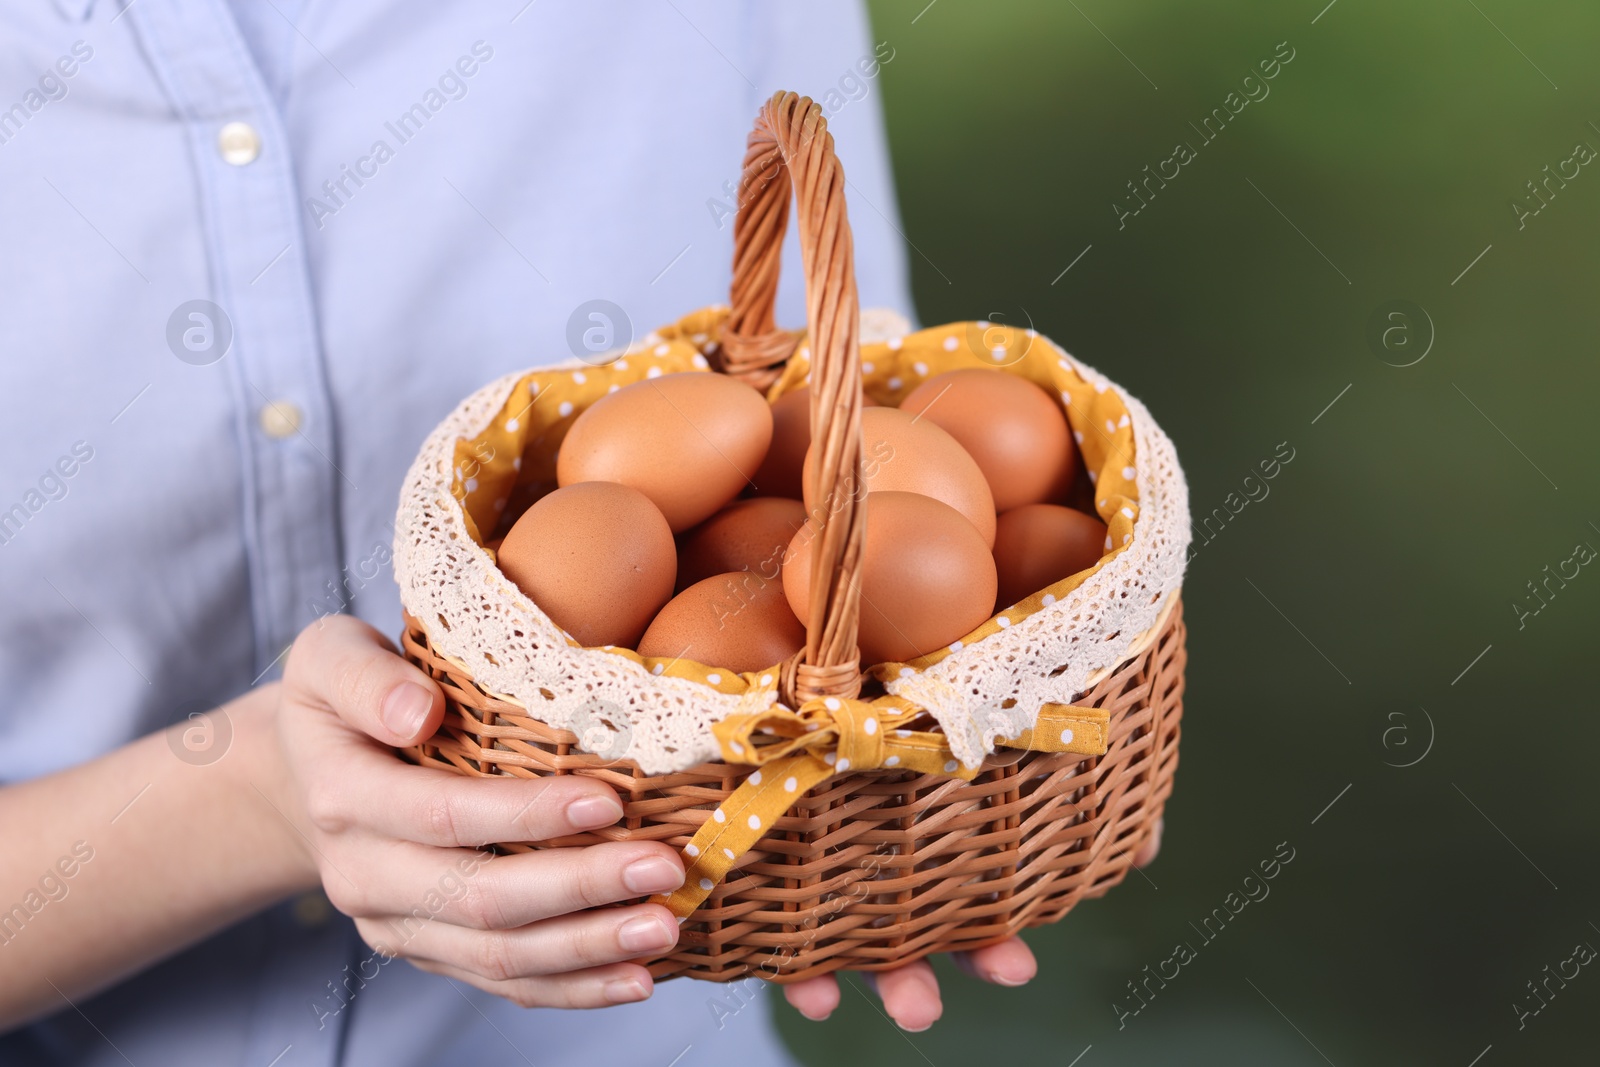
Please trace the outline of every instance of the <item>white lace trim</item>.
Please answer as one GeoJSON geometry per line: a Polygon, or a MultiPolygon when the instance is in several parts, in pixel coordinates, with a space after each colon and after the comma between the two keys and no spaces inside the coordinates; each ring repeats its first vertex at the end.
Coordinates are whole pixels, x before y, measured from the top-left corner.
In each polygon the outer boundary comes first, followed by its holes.
{"type": "MultiPolygon", "coordinates": [[[[657,675],[626,656],[578,647],[501,573],[487,552],[469,537],[461,505],[450,493],[455,444],[484,432],[524,372],[504,376],[468,397],[430,434],[405,478],[396,524],[394,565],[404,607],[421,621],[435,650],[465,664],[482,688],[528,708],[537,719],[579,734],[582,749],[613,758],[631,757],[646,774],[666,774],[720,758],[710,726],[732,712],[762,710],[776,700],[771,685],[732,695],[687,678],[657,675]]],[[[1068,596],[912,675],[889,681],[888,690],[928,708],[948,736],[953,753],[969,767],[979,763],[998,737],[1014,736],[1031,726],[1041,703],[1069,703],[1092,685],[1091,677],[1123,660],[1135,638],[1151,628],[1181,581],[1190,533],[1187,488],[1171,442],[1136,399],[1119,390],[1131,417],[1135,438],[1139,510],[1131,543],[1068,596]]],[[[1084,380],[1114,388],[1100,373],[1073,360],[1084,380]]],[[[573,361],[549,369],[592,369],[591,364],[573,361]]]]}

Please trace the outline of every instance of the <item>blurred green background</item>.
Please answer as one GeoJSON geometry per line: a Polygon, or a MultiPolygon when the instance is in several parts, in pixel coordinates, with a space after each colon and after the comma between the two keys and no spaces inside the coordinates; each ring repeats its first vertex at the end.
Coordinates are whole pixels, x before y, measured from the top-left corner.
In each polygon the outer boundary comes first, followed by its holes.
{"type": "Polygon", "coordinates": [[[900,1035],[851,978],[833,1025],[816,1026],[780,1010],[784,1030],[808,1064],[1515,1064],[1593,1061],[1600,968],[1586,968],[1539,1004],[1526,983],[1545,981],[1582,941],[1600,948],[1600,866],[1596,862],[1594,643],[1600,628],[1600,567],[1577,565],[1576,545],[1600,546],[1595,293],[1600,167],[1579,166],[1573,146],[1600,148],[1600,8],[1575,2],[1520,5],[1503,0],[1163,3],[873,0],[875,35],[897,49],[873,87],[885,106],[922,321],[1025,319],[1144,400],[1179,446],[1196,518],[1243,496],[1243,480],[1284,441],[1296,458],[1193,556],[1185,586],[1191,648],[1182,758],[1161,857],[1147,872],[1028,938],[1041,958],[1041,977],[1024,990],[982,989],[945,965],[945,1019],[928,1033],[900,1035]],[[1208,944],[1192,929],[1284,841],[1295,853],[1269,888],[1208,944]],[[1283,43],[1295,56],[1209,144],[1193,129],[1283,43]],[[1120,228],[1114,206],[1181,141],[1197,156],[1120,228]],[[1183,941],[1198,953],[1142,1010],[1128,989],[1183,941]],[[1579,171],[1520,227],[1513,199],[1539,207],[1525,186],[1548,167],[1579,171]],[[1367,340],[1373,316],[1395,300],[1411,301],[1386,346],[1367,340]],[[1567,562],[1568,583],[1549,582],[1543,608],[1528,590],[1567,562]]]}

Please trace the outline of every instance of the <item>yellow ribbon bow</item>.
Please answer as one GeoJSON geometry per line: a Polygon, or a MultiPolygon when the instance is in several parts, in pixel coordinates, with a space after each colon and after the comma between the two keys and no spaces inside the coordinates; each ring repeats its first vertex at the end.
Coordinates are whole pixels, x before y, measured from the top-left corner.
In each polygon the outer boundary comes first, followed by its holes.
{"type": "MultiPolygon", "coordinates": [[[[707,819],[684,850],[686,880],[676,892],[654,898],[682,919],[693,913],[740,858],[768,832],[787,829],[779,823],[791,806],[808,790],[835,774],[878,769],[940,774],[971,781],[980,768],[968,768],[954,757],[942,732],[905,729],[923,710],[902,697],[886,696],[871,702],[832,697],[809,700],[796,712],[777,704],[762,712],[733,714],[713,726],[724,761],[756,767],[707,819]]],[[[1104,709],[1046,703],[1041,708],[1035,726],[1016,737],[997,741],[1006,747],[1045,752],[1071,752],[1094,756],[1107,752],[1109,715],[1104,709]]]]}

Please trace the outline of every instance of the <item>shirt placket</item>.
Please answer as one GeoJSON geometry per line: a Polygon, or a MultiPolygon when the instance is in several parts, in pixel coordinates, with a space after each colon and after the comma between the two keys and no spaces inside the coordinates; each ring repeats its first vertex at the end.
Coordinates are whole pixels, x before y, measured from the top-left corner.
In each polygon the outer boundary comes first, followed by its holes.
{"type": "Polygon", "coordinates": [[[340,575],[339,496],[355,488],[340,471],[332,405],[322,361],[293,164],[279,113],[224,0],[143,0],[125,9],[141,33],[157,73],[187,130],[196,176],[199,216],[209,260],[210,296],[231,322],[233,339],[228,353],[239,447],[257,672],[267,670],[326,599],[326,582],[340,575]]]}
{"type": "MultiPolygon", "coordinates": [[[[315,618],[329,578],[340,574],[339,495],[351,489],[339,468],[332,405],[323,366],[292,160],[279,113],[225,0],[142,0],[123,9],[140,36],[150,63],[187,135],[195,176],[196,215],[208,259],[209,294],[195,294],[220,306],[232,327],[232,345],[227,351],[240,463],[241,501],[257,673],[267,673],[303,625],[315,618]]],[[[345,1019],[317,1009],[351,957],[354,941],[348,922],[299,923],[288,905],[274,909],[262,920],[282,928],[265,958],[249,1033],[246,1062],[330,1066],[337,1058],[345,1019]]]]}

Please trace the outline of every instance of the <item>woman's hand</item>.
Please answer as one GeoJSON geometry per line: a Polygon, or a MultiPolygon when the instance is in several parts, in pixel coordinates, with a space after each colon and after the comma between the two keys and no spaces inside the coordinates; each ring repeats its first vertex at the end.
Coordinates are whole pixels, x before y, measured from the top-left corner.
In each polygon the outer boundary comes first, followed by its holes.
{"type": "Polygon", "coordinates": [[[679,887],[685,875],[678,853],[661,842],[610,843],[499,856],[479,849],[492,842],[546,840],[611,825],[624,813],[614,790],[586,776],[477,779],[400,762],[386,746],[407,746],[432,735],[443,718],[443,697],[437,686],[370,627],[344,616],[325,618],[302,633],[288,657],[281,689],[278,724],[293,783],[288,800],[330,901],[350,917],[371,947],[529,1007],[595,1007],[645,999],[654,988],[646,968],[625,960],[670,949],[679,937],[677,920],[660,904],[588,909],[679,887]]]}
{"type": "MultiPolygon", "coordinates": [[[[885,1012],[904,1030],[916,1032],[928,1029],[943,1013],[939,986],[931,964],[924,958],[891,970],[867,974],[883,1003],[885,1012]]],[[[1030,949],[1021,939],[1016,937],[976,951],[953,954],[962,972],[990,983],[1007,986],[1021,986],[1037,974],[1037,963],[1030,949]]],[[[787,1001],[810,1020],[825,1020],[840,1003],[840,990],[835,975],[826,974],[783,987],[787,1001]]],[[[1153,833],[1132,861],[1135,867],[1143,867],[1154,861],[1160,847],[1163,825],[1159,820],[1153,833]]]]}

